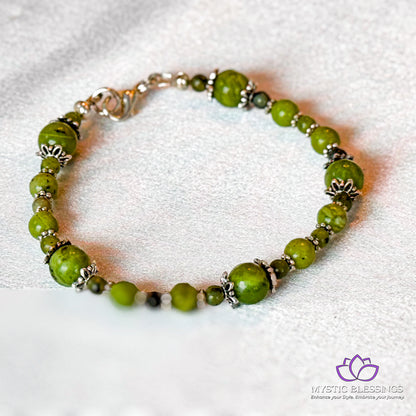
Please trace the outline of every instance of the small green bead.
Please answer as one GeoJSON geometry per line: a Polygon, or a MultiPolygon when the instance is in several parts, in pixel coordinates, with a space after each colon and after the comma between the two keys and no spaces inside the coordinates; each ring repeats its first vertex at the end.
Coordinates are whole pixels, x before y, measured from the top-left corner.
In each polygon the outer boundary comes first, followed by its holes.
{"type": "Polygon", "coordinates": [[[304,238],[296,238],[288,243],[284,251],[287,255],[291,257],[295,263],[295,267],[298,269],[303,269],[308,267],[314,262],[315,258],[315,249],[314,244],[310,241],[304,238]]]}
{"type": "Polygon", "coordinates": [[[214,306],[218,305],[222,303],[224,299],[224,294],[223,290],[220,286],[212,285],[214,286],[209,286],[205,291],[207,304],[214,306]]]}
{"type": "Polygon", "coordinates": [[[107,283],[102,277],[96,275],[96,276],[91,277],[88,281],[87,286],[90,291],[95,294],[101,294],[105,289],[105,287],[107,283]]]}
{"type": "Polygon", "coordinates": [[[67,245],[59,248],[52,256],[49,262],[49,269],[52,276],[58,283],[64,286],[70,286],[77,280],[80,275],[80,270],[87,267],[91,264],[88,255],[82,250],[76,246],[72,245],[67,245]]]}
{"type": "Polygon", "coordinates": [[[54,157],[48,157],[44,159],[43,159],[41,163],[41,169],[43,169],[52,170],[55,174],[59,173],[60,169],[60,164],[58,160],[54,157]]]}
{"type": "Polygon", "coordinates": [[[34,199],[34,200],[32,204],[32,209],[34,213],[38,212],[38,210],[47,211],[51,211],[52,209],[52,205],[50,200],[46,198],[42,197],[34,199]]]}
{"type": "Polygon", "coordinates": [[[338,134],[334,129],[327,127],[322,127],[320,126],[315,129],[310,136],[311,140],[311,144],[314,150],[319,154],[323,154],[328,145],[335,144],[340,144],[340,138],[338,134]]]}
{"type": "Polygon", "coordinates": [[[59,242],[59,238],[55,236],[51,235],[48,236],[41,239],[43,240],[40,241],[40,245],[42,252],[46,254],[47,252],[59,242]]]}
{"type": "Polygon", "coordinates": [[[290,269],[288,264],[285,260],[281,259],[276,259],[270,263],[270,265],[274,270],[277,279],[281,279],[287,275],[290,269]]]}
{"type": "Polygon", "coordinates": [[[110,291],[110,295],[114,302],[120,305],[125,306],[132,306],[135,301],[135,295],[137,294],[138,290],[136,286],[132,282],[122,281],[112,285],[110,291]]]}
{"type": "Polygon", "coordinates": [[[301,115],[298,120],[297,122],[297,126],[298,130],[304,134],[306,134],[307,130],[311,127],[311,125],[316,123],[316,122],[312,117],[305,115],[301,115]]]}
{"type": "Polygon", "coordinates": [[[266,107],[268,102],[269,102],[270,98],[265,92],[259,91],[261,92],[257,92],[253,95],[252,102],[255,107],[262,109],[266,107]]]}
{"type": "Polygon", "coordinates": [[[56,178],[52,175],[48,173],[40,173],[33,177],[30,183],[30,192],[32,196],[34,196],[42,191],[49,193],[54,197],[56,196],[58,188],[58,184],[56,178]]]}
{"type": "Polygon", "coordinates": [[[351,160],[346,159],[342,159],[334,162],[330,164],[326,171],[325,176],[325,183],[328,188],[331,184],[332,179],[337,179],[338,181],[342,181],[346,182],[350,179],[352,179],[355,187],[358,189],[362,188],[364,184],[364,176],[363,172],[359,166],[351,160]]]}
{"type": "Polygon", "coordinates": [[[199,92],[201,92],[205,90],[207,82],[207,77],[203,76],[205,75],[197,74],[199,75],[195,75],[191,80],[191,85],[194,91],[199,92]]]}
{"type": "Polygon", "coordinates": [[[333,202],[336,202],[340,204],[344,207],[345,207],[346,211],[348,211],[350,210],[352,206],[352,202],[353,202],[346,192],[340,192],[342,193],[336,194],[333,198],[333,202]]]}
{"type": "Polygon", "coordinates": [[[193,287],[187,283],[177,283],[172,289],[170,293],[172,298],[171,302],[173,307],[182,311],[191,311],[197,307],[197,297],[198,291],[193,287]]]}
{"type": "Polygon", "coordinates": [[[328,231],[327,231],[323,228],[316,228],[311,234],[312,237],[318,241],[320,249],[326,246],[329,242],[330,235],[328,231]]]}
{"type": "Polygon", "coordinates": [[[272,106],[271,112],[273,120],[279,125],[284,127],[291,126],[291,122],[294,116],[299,112],[299,108],[295,103],[289,100],[277,100],[272,106]]]}
{"type": "Polygon", "coordinates": [[[32,236],[37,239],[41,236],[42,233],[49,230],[53,230],[57,232],[59,228],[57,221],[51,213],[47,211],[42,211],[35,213],[32,217],[29,222],[29,231],[32,236]]]}
{"type": "Polygon", "coordinates": [[[317,220],[319,224],[323,223],[331,226],[333,231],[336,233],[340,232],[346,225],[347,221],[347,215],[345,210],[338,204],[333,203],[324,206],[319,211],[317,216],[317,220]]]}
{"type": "Polygon", "coordinates": [[[246,88],[248,81],[247,77],[242,74],[237,72],[233,70],[227,70],[217,75],[216,79],[215,79],[213,95],[216,100],[225,106],[232,107],[237,107],[240,101],[241,97],[241,91],[246,88]]]}
{"type": "Polygon", "coordinates": [[[262,267],[253,263],[244,263],[236,266],[229,274],[229,280],[234,283],[234,291],[237,298],[241,303],[248,304],[253,304],[262,300],[267,294],[270,288],[268,279],[266,273],[262,267]]]}
{"type": "Polygon", "coordinates": [[[75,152],[77,144],[77,135],[75,131],[67,124],[63,122],[56,121],[49,124],[42,129],[39,135],[38,143],[39,147],[43,144],[49,146],[58,145],[62,146],[62,148],[66,153],[71,155],[75,152]]]}
{"type": "Polygon", "coordinates": [[[64,115],[64,119],[65,118],[80,125],[83,119],[83,115],[77,112],[73,111],[74,112],[69,112],[64,115]]]}

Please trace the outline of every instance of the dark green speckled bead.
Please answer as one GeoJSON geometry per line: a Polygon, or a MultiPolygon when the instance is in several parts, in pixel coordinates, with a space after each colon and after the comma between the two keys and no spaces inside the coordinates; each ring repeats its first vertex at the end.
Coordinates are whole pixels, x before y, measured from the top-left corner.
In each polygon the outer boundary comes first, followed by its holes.
{"type": "Polygon", "coordinates": [[[314,150],[319,154],[323,154],[328,145],[336,144],[340,144],[340,138],[337,132],[333,128],[318,126],[312,133],[310,137],[311,139],[311,144],[314,150]]]}
{"type": "Polygon", "coordinates": [[[60,284],[64,286],[71,286],[73,282],[75,282],[80,275],[80,270],[87,267],[91,264],[88,255],[82,250],[76,246],[72,245],[68,245],[59,248],[51,257],[49,264],[50,273],[55,280],[60,284]]]}
{"type": "Polygon", "coordinates": [[[205,90],[207,82],[207,77],[203,75],[199,74],[197,75],[195,75],[191,80],[191,86],[193,90],[197,92],[201,92],[205,90]]]}
{"type": "Polygon", "coordinates": [[[33,177],[30,183],[30,192],[32,196],[34,196],[42,191],[49,193],[54,197],[56,196],[58,188],[58,184],[56,178],[52,175],[48,173],[40,173],[33,177]]]}
{"type": "Polygon", "coordinates": [[[241,91],[246,88],[248,81],[247,77],[242,74],[237,72],[233,70],[227,70],[217,75],[216,79],[215,79],[213,95],[215,99],[223,105],[229,107],[237,107],[240,101],[241,97],[241,91]]]}
{"type": "Polygon", "coordinates": [[[95,275],[88,280],[87,286],[90,291],[95,294],[101,294],[105,289],[105,287],[107,283],[102,277],[95,275]]]}
{"type": "Polygon", "coordinates": [[[244,263],[236,266],[229,274],[229,280],[234,283],[234,289],[235,295],[240,302],[246,304],[253,304],[262,300],[267,294],[269,290],[269,282],[266,273],[262,267],[253,263],[244,263]]]}
{"type": "Polygon", "coordinates": [[[306,134],[307,130],[311,127],[311,125],[316,123],[315,121],[312,117],[305,115],[301,115],[298,120],[296,125],[297,125],[298,130],[304,134],[306,134]]]}
{"type": "Polygon", "coordinates": [[[46,254],[47,252],[59,242],[59,238],[55,236],[51,235],[45,237],[40,241],[40,245],[42,252],[46,254]]]}
{"type": "Polygon", "coordinates": [[[41,197],[34,199],[34,200],[32,204],[32,209],[34,213],[38,212],[38,210],[41,211],[50,211],[52,210],[52,206],[51,201],[47,198],[41,197]]]}
{"type": "Polygon", "coordinates": [[[268,102],[269,102],[270,98],[267,93],[260,91],[261,92],[257,92],[253,95],[252,102],[255,107],[258,108],[262,109],[266,107],[268,102]]]}
{"type": "Polygon", "coordinates": [[[323,206],[318,213],[317,217],[317,221],[319,224],[323,223],[331,226],[333,231],[336,233],[340,232],[347,224],[347,216],[346,212],[340,205],[333,203],[323,206]]]}
{"type": "Polygon", "coordinates": [[[311,234],[312,237],[317,240],[320,248],[322,248],[326,246],[329,242],[330,236],[329,232],[323,228],[316,228],[311,234]]]}
{"type": "Polygon", "coordinates": [[[346,192],[342,192],[335,195],[332,200],[337,203],[342,205],[345,209],[347,211],[349,211],[350,210],[352,206],[352,202],[353,202],[346,192]]]}
{"type": "Polygon", "coordinates": [[[44,159],[43,159],[41,163],[41,169],[51,170],[55,175],[59,173],[60,169],[60,164],[58,160],[54,157],[48,157],[44,159]]]}
{"type": "Polygon", "coordinates": [[[296,238],[288,243],[285,248],[284,253],[291,257],[295,263],[295,267],[298,269],[303,269],[308,267],[314,262],[315,258],[315,248],[313,243],[307,239],[303,238],[296,238]]]}
{"type": "Polygon", "coordinates": [[[207,304],[214,306],[218,305],[222,303],[224,299],[224,293],[222,287],[214,285],[213,286],[209,286],[205,291],[207,304]]]}
{"type": "Polygon", "coordinates": [[[53,230],[57,232],[59,228],[57,221],[51,213],[47,211],[41,211],[34,214],[31,218],[29,222],[29,231],[32,236],[37,239],[41,236],[42,233],[49,230],[53,230]]]}
{"type": "Polygon", "coordinates": [[[66,153],[71,155],[75,152],[77,144],[77,135],[75,131],[67,124],[63,122],[56,121],[49,124],[42,129],[39,135],[38,143],[39,147],[43,144],[48,146],[55,145],[60,145],[66,153]]]}
{"type": "Polygon", "coordinates": [[[331,184],[332,179],[337,179],[337,180],[346,182],[350,179],[352,179],[355,186],[359,189],[363,188],[364,182],[364,175],[360,167],[354,162],[350,160],[346,159],[343,159],[332,162],[326,170],[325,177],[325,183],[328,188],[331,184]]]}
{"type": "Polygon", "coordinates": [[[270,263],[270,265],[274,270],[277,279],[281,279],[287,275],[290,269],[288,264],[285,260],[281,259],[276,259],[270,263]]]}
{"type": "Polygon", "coordinates": [[[291,122],[293,118],[299,111],[298,106],[293,102],[289,100],[278,100],[272,105],[271,112],[272,117],[275,122],[279,125],[285,127],[291,126],[291,122]]]}
{"type": "Polygon", "coordinates": [[[172,298],[171,301],[173,307],[180,310],[185,312],[193,310],[197,308],[197,297],[198,291],[188,283],[178,283],[171,289],[170,293],[172,298]]]}

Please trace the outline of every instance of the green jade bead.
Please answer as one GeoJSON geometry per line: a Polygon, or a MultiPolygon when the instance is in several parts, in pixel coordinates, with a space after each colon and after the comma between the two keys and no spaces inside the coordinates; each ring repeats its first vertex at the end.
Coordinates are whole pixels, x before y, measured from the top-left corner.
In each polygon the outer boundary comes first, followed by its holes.
{"type": "Polygon", "coordinates": [[[324,150],[326,149],[328,145],[336,144],[340,144],[340,138],[338,134],[334,129],[327,127],[322,127],[320,126],[315,129],[310,136],[311,140],[311,144],[313,148],[316,152],[320,154],[324,154],[324,150]]]}
{"type": "Polygon", "coordinates": [[[132,306],[135,302],[135,297],[138,291],[137,287],[133,283],[125,281],[121,281],[112,285],[110,291],[110,295],[113,301],[117,304],[123,306],[132,306]]]}
{"type": "Polygon", "coordinates": [[[67,124],[63,122],[56,121],[49,124],[42,129],[39,135],[38,144],[40,149],[42,144],[49,146],[60,145],[66,153],[71,155],[75,152],[77,144],[77,135],[75,131],[67,124]]]}
{"type": "Polygon", "coordinates": [[[268,292],[270,287],[268,278],[266,273],[262,267],[253,263],[244,263],[236,266],[230,273],[228,277],[230,281],[234,283],[234,289],[235,295],[240,302],[244,304],[254,304],[264,299],[268,292]]]}
{"type": "Polygon", "coordinates": [[[34,199],[34,200],[32,204],[32,209],[34,213],[38,212],[38,208],[40,210],[47,211],[52,209],[52,205],[50,200],[47,198],[41,197],[34,199]]]}
{"type": "Polygon", "coordinates": [[[285,248],[284,253],[292,258],[294,262],[297,269],[304,269],[310,266],[314,262],[315,258],[315,249],[314,244],[310,241],[304,238],[296,238],[288,243],[285,248]]]}
{"type": "Polygon", "coordinates": [[[52,256],[49,262],[49,267],[52,277],[60,284],[64,286],[70,286],[77,280],[80,275],[80,270],[87,267],[91,264],[88,255],[82,250],[76,246],[72,245],[68,245],[59,248],[52,256]]]}
{"type": "Polygon", "coordinates": [[[205,291],[207,305],[208,304],[212,306],[216,306],[222,303],[224,299],[224,294],[223,290],[220,286],[212,285],[214,286],[209,286],[205,291]]]}
{"type": "Polygon", "coordinates": [[[58,174],[60,170],[60,164],[58,160],[54,157],[48,157],[44,159],[43,159],[41,163],[41,170],[44,169],[51,170],[56,174],[58,174]]]}
{"type": "Polygon", "coordinates": [[[54,197],[56,196],[58,188],[58,184],[56,178],[52,175],[48,173],[40,173],[33,177],[29,186],[31,195],[34,196],[42,191],[49,193],[54,197]]]}
{"type": "Polygon", "coordinates": [[[326,246],[329,242],[330,235],[328,231],[323,228],[316,228],[311,234],[312,237],[317,240],[320,248],[322,248],[326,246]]]}
{"type": "Polygon", "coordinates": [[[207,82],[207,78],[203,75],[199,74],[197,75],[195,75],[191,80],[191,86],[193,90],[197,92],[201,92],[205,90],[207,82]]]}
{"type": "Polygon", "coordinates": [[[42,252],[46,254],[46,253],[60,241],[58,237],[51,235],[45,237],[40,241],[40,245],[42,252]]]}
{"type": "Polygon", "coordinates": [[[65,118],[73,122],[78,124],[78,126],[81,125],[82,119],[83,119],[83,115],[77,112],[73,111],[65,114],[64,117],[65,118]]]}
{"type": "Polygon", "coordinates": [[[279,125],[285,127],[291,126],[291,122],[293,118],[299,111],[298,106],[293,102],[289,100],[278,100],[272,105],[271,112],[272,117],[275,122],[279,125]]]}
{"type": "Polygon", "coordinates": [[[247,77],[242,74],[237,72],[233,70],[227,70],[217,75],[214,85],[213,95],[216,100],[223,105],[229,107],[237,107],[240,101],[241,97],[241,91],[245,89],[247,85],[248,81],[247,77]]]}
{"type": "Polygon", "coordinates": [[[312,117],[305,115],[301,115],[298,120],[297,123],[297,127],[300,132],[304,134],[306,134],[307,130],[311,127],[312,124],[316,123],[314,119],[312,117]]]}
{"type": "Polygon", "coordinates": [[[193,310],[197,308],[197,297],[198,291],[188,283],[178,283],[171,289],[170,293],[172,298],[171,301],[173,307],[177,309],[185,312],[193,310]]]}
{"type": "Polygon", "coordinates": [[[290,269],[288,264],[285,260],[281,259],[276,259],[270,263],[270,265],[274,270],[277,279],[281,279],[287,275],[290,269]]]}
{"type": "Polygon", "coordinates": [[[342,181],[346,182],[350,179],[352,179],[355,187],[358,189],[362,188],[364,184],[364,176],[363,172],[359,166],[351,160],[346,159],[342,159],[334,162],[330,164],[326,171],[325,176],[325,183],[328,188],[331,184],[332,179],[337,179],[338,181],[342,181]]]}
{"type": "Polygon", "coordinates": [[[59,228],[57,221],[51,213],[47,211],[41,211],[34,214],[31,218],[29,222],[29,231],[32,236],[37,239],[41,236],[42,233],[49,230],[53,230],[57,232],[59,228]]]}
{"type": "Polygon", "coordinates": [[[323,206],[318,213],[317,217],[317,221],[319,224],[323,223],[331,226],[333,231],[336,233],[340,232],[346,226],[347,222],[347,215],[345,210],[340,205],[333,203],[323,206]]]}

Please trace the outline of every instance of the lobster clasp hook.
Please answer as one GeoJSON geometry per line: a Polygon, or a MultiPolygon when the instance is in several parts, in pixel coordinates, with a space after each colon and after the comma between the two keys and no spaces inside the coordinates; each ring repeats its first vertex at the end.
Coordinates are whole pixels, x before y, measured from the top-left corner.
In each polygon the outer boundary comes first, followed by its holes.
{"type": "Polygon", "coordinates": [[[167,88],[171,86],[172,86],[174,79],[173,74],[168,72],[163,72],[165,73],[152,73],[148,78],[147,82],[148,88],[153,89],[158,89],[167,88]]]}

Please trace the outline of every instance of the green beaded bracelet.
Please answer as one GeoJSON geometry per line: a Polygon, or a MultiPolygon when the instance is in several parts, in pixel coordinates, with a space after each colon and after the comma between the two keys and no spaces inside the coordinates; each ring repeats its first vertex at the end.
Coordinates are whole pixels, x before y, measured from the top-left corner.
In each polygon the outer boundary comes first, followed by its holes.
{"type": "Polygon", "coordinates": [[[29,222],[29,231],[33,237],[40,240],[41,248],[46,255],[44,262],[49,265],[51,275],[60,285],[73,287],[78,291],[88,288],[94,294],[108,292],[115,304],[127,307],[137,304],[146,304],[152,307],[173,308],[183,311],[190,311],[208,304],[214,306],[221,304],[225,298],[233,308],[243,304],[255,304],[276,291],[283,277],[293,270],[308,268],[315,260],[316,252],[328,244],[330,236],[343,230],[347,223],[347,214],[364,183],[364,176],[360,167],[352,161],[352,157],[339,147],[340,139],[336,131],[328,127],[321,127],[309,116],[300,114],[297,104],[287,99],[273,100],[264,91],[256,91],[256,85],[244,75],[233,70],[228,70],[220,73],[216,70],[208,76],[196,75],[191,79],[184,73],[156,73],[141,81],[132,89],[119,92],[109,88],[99,88],[86,101],[78,101],[72,111],[45,126],[40,132],[38,141],[39,149],[38,155],[42,158],[40,172],[30,181],[30,191],[34,199],[32,207],[34,213],[29,222]],[[140,291],[134,284],[124,281],[117,282],[99,276],[96,265],[83,250],[57,237],[58,223],[52,213],[52,202],[59,190],[56,177],[73,157],[80,137],[79,129],[83,120],[94,113],[115,121],[124,120],[133,114],[137,101],[150,91],[171,86],[184,90],[191,86],[195,92],[206,91],[210,101],[214,98],[224,106],[246,109],[253,107],[263,109],[279,126],[296,128],[310,139],[312,147],[318,154],[326,155],[325,174],[326,193],[333,201],[320,209],[317,215],[318,224],[308,237],[294,239],[287,244],[281,257],[269,263],[260,259],[237,265],[230,273],[224,272],[218,284],[199,291],[187,283],[176,284],[169,293],[149,292],[140,291]]]}

